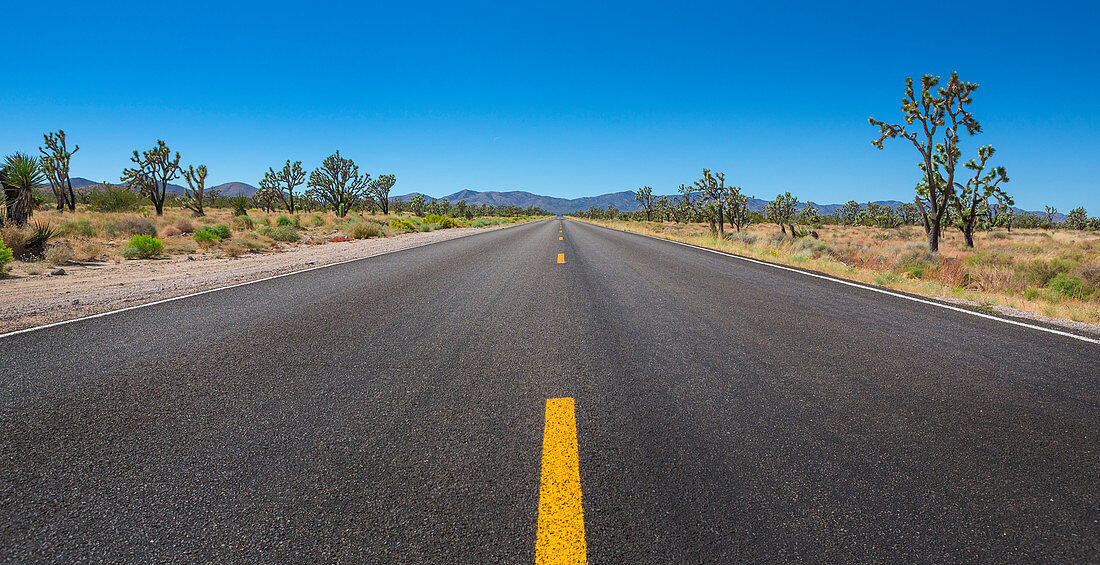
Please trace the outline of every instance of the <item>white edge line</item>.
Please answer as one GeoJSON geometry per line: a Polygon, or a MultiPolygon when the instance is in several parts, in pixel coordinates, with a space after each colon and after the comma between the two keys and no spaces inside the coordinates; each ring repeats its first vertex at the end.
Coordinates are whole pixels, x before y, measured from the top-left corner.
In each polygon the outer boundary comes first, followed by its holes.
{"type": "Polygon", "coordinates": [[[589,225],[636,235],[685,246],[753,263],[784,270],[849,286],[892,296],[916,302],[992,320],[1068,337],[1094,344],[1100,345],[1100,340],[1072,333],[991,315],[899,293],[882,288],[859,283],[825,275],[793,268],[785,265],[768,262],[718,250],[673,240],[592,223],[584,222],[589,225]]]}
{"type": "Polygon", "coordinates": [[[91,319],[104,317],[120,313],[171,302],[202,295],[222,291],[298,274],[378,257],[463,238],[512,228],[530,224],[541,220],[532,221],[503,227],[497,230],[489,230],[467,234],[443,240],[425,243],[375,254],[307,268],[244,282],[155,301],[90,315],[22,329],[0,334],[0,339],[91,319]]]}

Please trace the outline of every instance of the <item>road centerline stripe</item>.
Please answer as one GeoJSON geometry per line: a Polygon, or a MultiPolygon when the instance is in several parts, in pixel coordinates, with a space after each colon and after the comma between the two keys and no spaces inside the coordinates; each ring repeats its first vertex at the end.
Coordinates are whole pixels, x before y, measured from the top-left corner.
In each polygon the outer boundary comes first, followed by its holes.
{"type": "Polygon", "coordinates": [[[570,397],[547,399],[546,405],[536,549],[536,565],[587,564],[586,549],[579,469],[579,461],[574,399],[570,397]]]}
{"type": "Polygon", "coordinates": [[[557,263],[561,264],[565,262],[565,258],[564,253],[559,253],[557,257],[557,263]]]}

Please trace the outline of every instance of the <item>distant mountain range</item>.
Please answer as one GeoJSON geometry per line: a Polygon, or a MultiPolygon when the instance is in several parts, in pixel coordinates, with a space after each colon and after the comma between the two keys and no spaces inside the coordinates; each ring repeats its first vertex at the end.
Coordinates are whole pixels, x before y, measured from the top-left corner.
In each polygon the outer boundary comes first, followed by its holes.
{"type": "MultiPolygon", "coordinates": [[[[452,202],[463,200],[472,205],[517,206],[523,208],[534,206],[553,213],[564,214],[588,209],[592,207],[605,208],[612,206],[622,211],[637,211],[639,207],[632,191],[622,191],[595,196],[570,199],[539,195],[524,191],[479,191],[464,189],[442,198],[452,202]]],[[[257,188],[247,183],[239,182],[228,182],[211,188],[221,191],[224,196],[241,195],[251,197],[256,193],[257,188]]],[[[833,215],[844,204],[822,204],[814,203],[813,205],[821,215],[833,215]]],[[[97,188],[103,184],[80,177],[72,177],[73,188],[97,188]]],[[[769,201],[754,198],[748,200],[749,210],[761,212],[769,201]]],[[[893,200],[881,200],[874,203],[897,209],[904,202],[893,200]]],[[[185,187],[175,184],[168,184],[168,192],[182,195],[185,187]]],[[[420,193],[411,193],[392,197],[391,200],[407,201],[420,193]]],[[[1058,222],[1065,221],[1065,215],[1057,212],[1053,219],[1058,222]]],[[[1026,211],[1022,209],[1013,208],[1018,214],[1026,211]]],[[[1042,216],[1044,212],[1031,211],[1042,216]]],[[[422,195],[426,198],[434,198],[428,195],[422,195]]]]}

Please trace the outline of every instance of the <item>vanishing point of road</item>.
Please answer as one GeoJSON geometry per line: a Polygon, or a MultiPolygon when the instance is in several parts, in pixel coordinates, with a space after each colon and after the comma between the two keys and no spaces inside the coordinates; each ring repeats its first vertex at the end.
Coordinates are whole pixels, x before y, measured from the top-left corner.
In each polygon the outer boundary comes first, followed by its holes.
{"type": "Polygon", "coordinates": [[[558,219],[525,224],[109,315],[0,338],[0,562],[222,562],[515,563],[962,562],[1100,562],[1100,345],[643,236],[558,219]]]}

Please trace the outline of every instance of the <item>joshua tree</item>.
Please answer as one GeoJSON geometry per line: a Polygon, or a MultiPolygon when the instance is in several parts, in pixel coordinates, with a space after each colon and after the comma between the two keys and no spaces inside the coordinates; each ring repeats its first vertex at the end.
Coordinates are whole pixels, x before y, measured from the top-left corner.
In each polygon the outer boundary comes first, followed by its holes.
{"type": "Polygon", "coordinates": [[[277,200],[283,203],[289,213],[294,213],[299,207],[297,200],[298,196],[295,192],[295,188],[303,184],[307,178],[301,166],[301,161],[292,162],[288,159],[283,168],[278,172],[271,167],[259,184],[259,192],[263,192],[263,199],[273,202],[277,200]]]}
{"type": "Polygon", "coordinates": [[[648,186],[644,186],[635,192],[634,198],[641,206],[646,216],[646,221],[651,221],[655,205],[652,188],[648,186]]]}
{"type": "Polygon", "coordinates": [[[170,150],[163,140],[157,140],[155,147],[142,153],[134,150],[131,159],[135,167],[125,169],[121,177],[121,181],[127,184],[144,196],[148,197],[153,202],[157,215],[163,215],[163,209],[166,198],[166,190],[170,181],[179,177],[181,170],[179,164],[180,156],[177,151],[173,159],[170,150]]]}
{"type": "Polygon", "coordinates": [[[808,202],[797,215],[799,222],[804,225],[813,226],[820,223],[821,219],[815,204],[812,202],[808,202]]]}
{"type": "Polygon", "coordinates": [[[205,215],[203,207],[205,187],[205,180],[208,174],[207,166],[200,164],[197,168],[192,165],[186,171],[182,171],[189,188],[185,188],[185,199],[184,206],[192,210],[195,216],[201,217],[205,215]]]}
{"type": "Polygon", "coordinates": [[[1054,215],[1058,213],[1057,208],[1052,206],[1047,205],[1049,206],[1045,206],[1045,211],[1046,221],[1050,226],[1054,226],[1054,215]]]}
{"type": "Polygon", "coordinates": [[[1008,205],[1014,204],[1012,200],[999,186],[1002,182],[1009,182],[1006,170],[1003,166],[987,169],[987,163],[996,151],[991,144],[978,148],[978,160],[971,159],[964,166],[974,172],[973,176],[963,184],[956,183],[957,192],[950,201],[957,226],[963,234],[966,247],[974,248],[973,231],[983,210],[988,210],[988,199],[994,196],[1008,205]]]}
{"type": "MultiPolygon", "coordinates": [[[[367,191],[377,202],[381,210],[382,214],[389,214],[389,193],[396,181],[396,176],[392,174],[382,174],[369,183],[367,191]]],[[[465,201],[462,201],[463,207],[465,207],[465,201]]]]}
{"type": "Polygon", "coordinates": [[[357,165],[351,160],[340,157],[338,150],[334,154],[325,159],[320,167],[311,173],[308,184],[311,196],[331,206],[336,214],[341,217],[346,216],[351,207],[362,198],[370,179],[370,174],[360,175],[357,165]]]}
{"type": "Polygon", "coordinates": [[[953,72],[946,86],[938,88],[940,78],[925,74],[921,80],[921,91],[918,98],[911,76],[906,78],[906,89],[901,108],[904,114],[902,123],[892,124],[869,117],[869,124],[880,127],[880,136],[871,143],[882,150],[885,138],[903,137],[909,140],[922,156],[920,167],[924,175],[924,181],[918,185],[916,202],[921,212],[930,251],[938,251],[941,224],[954,192],[956,168],[960,154],[959,144],[960,128],[964,128],[971,135],[981,132],[981,126],[966,108],[972,101],[971,95],[979,85],[960,81],[957,74],[953,72]]]}
{"type": "Polygon", "coordinates": [[[418,216],[424,216],[425,214],[426,203],[424,195],[420,194],[416,194],[410,201],[410,208],[413,213],[418,216]]]}
{"type": "Polygon", "coordinates": [[[741,187],[728,187],[724,193],[724,207],[726,218],[733,227],[739,232],[742,226],[746,225],[749,219],[748,198],[742,194],[741,187]]]}
{"type": "Polygon", "coordinates": [[[724,237],[724,198],[726,190],[724,183],[724,173],[718,173],[712,174],[710,170],[704,168],[702,178],[694,183],[694,189],[700,192],[702,198],[711,206],[703,206],[702,209],[707,216],[712,226],[712,232],[716,228],[716,232],[719,237],[724,237]]]}
{"type": "Polygon", "coordinates": [[[798,199],[792,196],[790,192],[777,195],[774,200],[767,205],[766,211],[768,219],[780,225],[782,233],[786,233],[785,223],[791,227],[791,236],[795,234],[793,222],[796,207],[798,203],[798,199]]]}
{"type": "Polygon", "coordinates": [[[7,218],[13,225],[22,226],[26,224],[28,218],[33,212],[33,205],[32,192],[34,187],[40,185],[46,180],[41,168],[39,159],[21,152],[6,156],[0,176],[4,188],[7,218]]]}
{"type": "Polygon", "coordinates": [[[1079,207],[1070,211],[1067,215],[1065,224],[1067,228],[1077,230],[1083,230],[1088,229],[1088,219],[1086,211],[1084,207],[1079,207]]]}
{"type": "Polygon", "coordinates": [[[66,134],[62,129],[55,133],[44,134],[45,149],[40,146],[39,150],[43,155],[41,162],[41,168],[54,193],[57,203],[57,210],[62,211],[67,206],[70,211],[75,211],[76,200],[69,175],[71,156],[79,150],[79,145],[75,146],[72,151],[68,151],[66,145],[66,134]]]}

